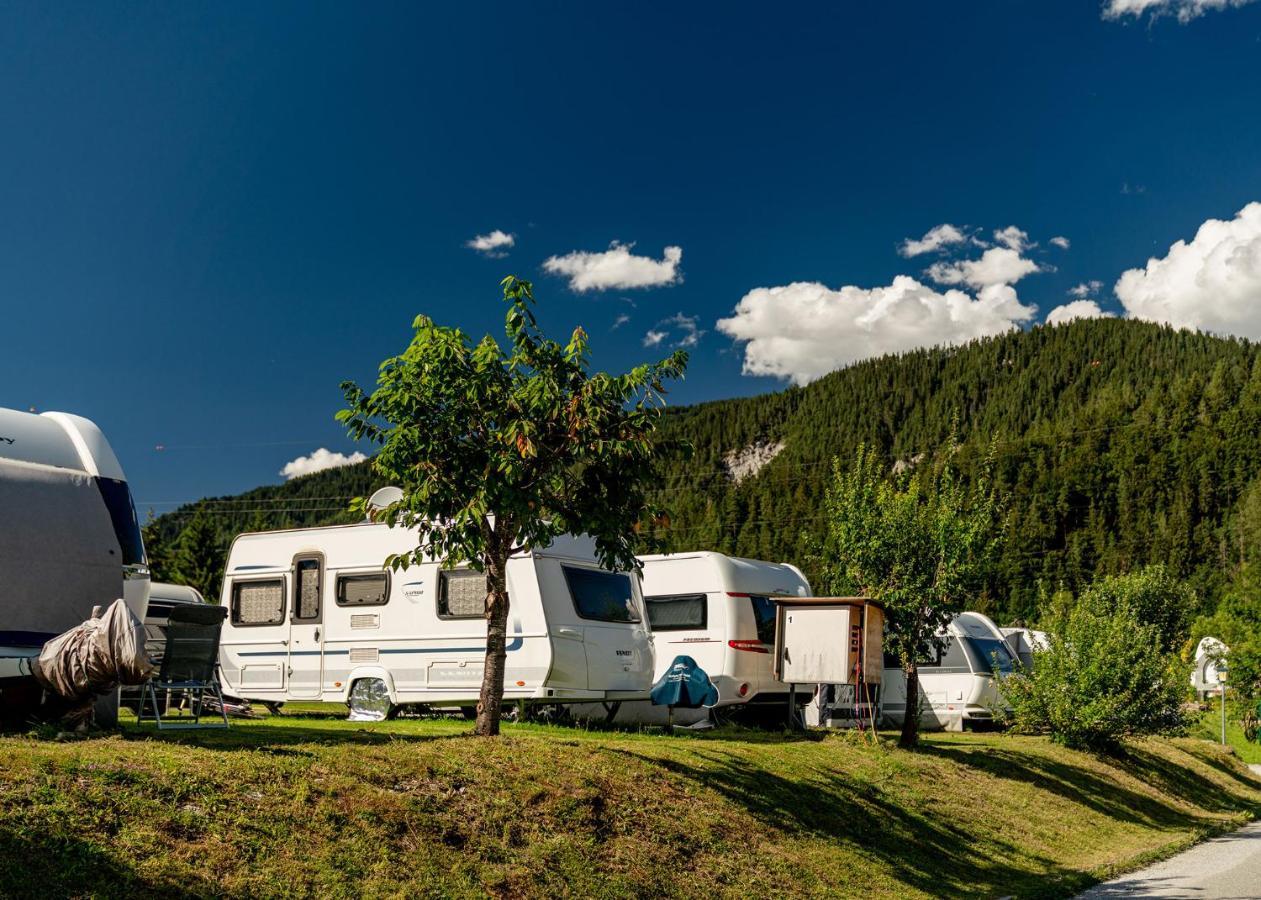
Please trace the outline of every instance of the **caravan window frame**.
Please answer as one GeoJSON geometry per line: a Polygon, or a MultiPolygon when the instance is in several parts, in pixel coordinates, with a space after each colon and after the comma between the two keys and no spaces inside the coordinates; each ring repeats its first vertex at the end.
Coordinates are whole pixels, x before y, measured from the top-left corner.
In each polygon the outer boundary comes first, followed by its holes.
{"type": "Polygon", "coordinates": [[[293,559],[292,567],[293,585],[290,598],[289,613],[290,624],[313,625],[322,624],[323,603],[324,595],[323,591],[325,574],[324,555],[317,551],[297,554],[293,559]],[[317,598],[317,611],[315,617],[304,617],[300,615],[300,594],[302,587],[299,573],[301,564],[315,562],[317,574],[316,588],[317,598]]]}
{"type": "Polygon", "coordinates": [[[654,632],[665,632],[703,630],[708,630],[708,619],[709,595],[701,592],[644,596],[644,606],[649,628],[654,632]],[[699,600],[701,601],[701,620],[699,624],[672,625],[657,625],[652,620],[652,609],[654,603],[664,603],[699,600]]]}
{"type": "Polygon", "coordinates": [[[489,580],[487,574],[468,567],[451,569],[440,569],[438,573],[438,582],[435,594],[435,613],[438,619],[445,621],[472,620],[484,620],[486,616],[486,605],[484,599],[482,611],[476,614],[468,615],[453,614],[449,612],[444,612],[444,607],[446,603],[445,592],[448,581],[451,577],[459,578],[480,577],[485,581],[488,598],[489,592],[489,580]]]}
{"type": "Polygon", "coordinates": [[[336,607],[348,609],[371,608],[388,605],[391,591],[391,579],[389,570],[384,569],[371,571],[351,572],[340,572],[336,573],[334,595],[336,607]],[[384,578],[383,599],[378,602],[366,603],[351,603],[344,601],[342,587],[345,582],[364,579],[384,578]]]}
{"type": "Polygon", "coordinates": [[[286,577],[285,573],[280,573],[267,576],[240,579],[233,579],[228,599],[229,607],[229,621],[234,628],[253,628],[285,626],[288,624],[286,619],[287,597],[285,581],[286,577]],[[241,622],[239,616],[239,587],[263,583],[273,583],[280,582],[281,601],[279,612],[280,618],[274,621],[256,622],[241,622]]]}
{"type": "Polygon", "coordinates": [[[645,610],[640,610],[636,604],[635,587],[630,575],[626,573],[590,566],[573,565],[562,563],[561,568],[576,616],[584,620],[616,625],[642,625],[647,617],[645,610]],[[626,609],[630,614],[630,618],[612,618],[600,615],[594,615],[584,612],[583,606],[575,592],[571,573],[592,574],[599,576],[621,577],[627,581],[629,589],[628,603],[626,609]]]}

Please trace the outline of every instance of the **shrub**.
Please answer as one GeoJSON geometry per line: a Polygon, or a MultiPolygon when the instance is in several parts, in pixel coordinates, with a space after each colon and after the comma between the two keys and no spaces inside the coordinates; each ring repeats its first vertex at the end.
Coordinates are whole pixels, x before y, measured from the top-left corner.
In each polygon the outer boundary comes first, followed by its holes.
{"type": "Polygon", "coordinates": [[[1046,649],[1036,654],[1032,671],[1020,670],[1004,679],[1003,691],[1013,709],[1013,723],[1019,731],[1049,732],[1055,740],[1071,747],[1101,750],[1115,749],[1123,737],[1170,731],[1183,725],[1179,709],[1184,687],[1183,676],[1173,656],[1163,652],[1159,627],[1142,623],[1127,605],[1111,610],[1101,603],[1084,601],[1052,624],[1046,649]]]}

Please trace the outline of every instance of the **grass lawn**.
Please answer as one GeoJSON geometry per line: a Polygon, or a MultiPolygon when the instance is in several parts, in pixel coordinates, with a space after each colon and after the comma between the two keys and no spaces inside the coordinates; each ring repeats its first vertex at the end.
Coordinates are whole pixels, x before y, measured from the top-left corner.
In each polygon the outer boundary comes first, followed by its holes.
{"type": "MultiPolygon", "coordinates": [[[[1247,741],[1241,723],[1242,716],[1250,709],[1254,708],[1255,704],[1230,700],[1227,704],[1226,715],[1226,741],[1243,761],[1250,764],[1261,764],[1261,744],[1247,741]]],[[[1210,700],[1209,708],[1191,730],[1192,735],[1214,742],[1221,742],[1221,715],[1217,700],[1210,700]]]]}
{"type": "Polygon", "coordinates": [[[493,742],[468,737],[469,724],[458,720],[411,720],[365,724],[288,710],[286,715],[235,723],[231,731],[156,735],[130,726],[120,735],[61,743],[32,736],[0,737],[0,896],[417,896],[545,895],[642,896],[1066,896],[1102,878],[1254,817],[1261,811],[1261,788],[1233,754],[1193,738],[1135,741],[1118,761],[1068,751],[1043,739],[1000,735],[933,735],[913,754],[839,734],[795,736],[736,730],[669,736],[512,724],[493,742]]]}

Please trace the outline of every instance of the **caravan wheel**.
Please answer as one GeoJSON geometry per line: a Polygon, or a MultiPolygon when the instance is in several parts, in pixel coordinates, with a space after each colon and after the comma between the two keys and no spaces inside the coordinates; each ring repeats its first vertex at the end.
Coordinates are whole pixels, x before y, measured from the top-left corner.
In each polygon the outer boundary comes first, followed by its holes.
{"type": "Polygon", "coordinates": [[[349,714],[347,718],[351,721],[381,721],[392,718],[397,710],[390,700],[385,682],[378,678],[364,678],[358,680],[352,685],[348,699],[349,714]]]}

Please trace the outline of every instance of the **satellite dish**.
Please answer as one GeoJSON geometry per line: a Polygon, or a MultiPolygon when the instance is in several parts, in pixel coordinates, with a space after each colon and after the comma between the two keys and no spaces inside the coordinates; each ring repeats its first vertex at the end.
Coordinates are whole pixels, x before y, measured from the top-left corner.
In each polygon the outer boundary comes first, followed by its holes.
{"type": "Polygon", "coordinates": [[[372,514],[402,500],[404,495],[402,489],[394,486],[386,486],[375,491],[369,498],[367,504],[367,511],[371,520],[372,514]]]}

